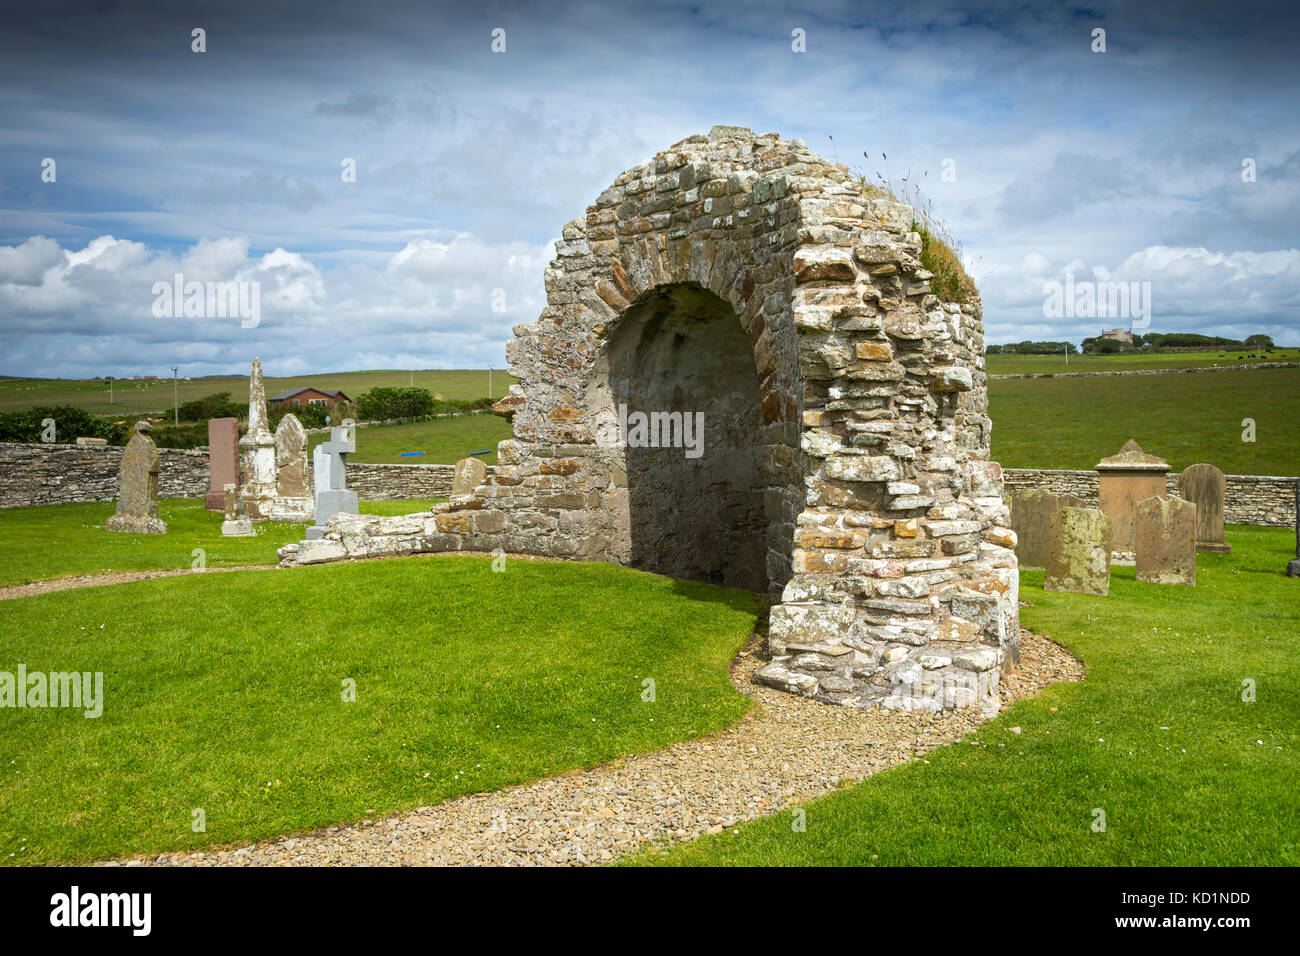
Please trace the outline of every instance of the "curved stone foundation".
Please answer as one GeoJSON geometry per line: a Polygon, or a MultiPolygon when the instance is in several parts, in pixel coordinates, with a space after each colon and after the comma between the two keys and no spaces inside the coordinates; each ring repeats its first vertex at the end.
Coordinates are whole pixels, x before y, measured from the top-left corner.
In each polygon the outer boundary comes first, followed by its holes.
{"type": "Polygon", "coordinates": [[[1018,634],[1017,572],[998,465],[990,460],[980,304],[942,302],[931,293],[910,206],[880,196],[800,142],[717,126],[708,136],[694,136],[619,176],[582,217],[567,224],[546,277],[547,304],[537,321],[518,326],[506,352],[517,383],[496,410],[512,419],[514,438],[499,445],[500,464],[479,488],[426,514],[397,517],[338,515],[323,538],[285,556],[300,563],[429,550],[494,550],[615,562],[780,595],[771,615],[770,663],[757,676],[770,685],[841,704],[929,710],[974,705],[996,709],[998,674],[1015,663],[1018,634]]]}

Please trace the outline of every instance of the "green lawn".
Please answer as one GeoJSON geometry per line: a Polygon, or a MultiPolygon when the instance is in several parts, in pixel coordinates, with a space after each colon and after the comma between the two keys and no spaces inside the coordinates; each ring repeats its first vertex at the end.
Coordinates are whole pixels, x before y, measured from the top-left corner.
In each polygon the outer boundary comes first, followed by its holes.
{"type": "Polygon", "coordinates": [[[0,709],[4,783],[0,788],[0,863],[60,863],[252,840],[390,813],[591,765],[718,730],[740,718],[750,704],[727,680],[728,664],[751,632],[759,607],[755,596],[599,564],[510,561],[502,574],[491,571],[491,559],[454,555],[161,579],[0,602],[1,670],[102,672],[105,704],[98,719],[67,709],[0,709]],[[192,810],[206,813],[206,833],[191,832],[192,810]],[[645,678],[656,680],[656,702],[641,701],[645,678]],[[342,700],[347,680],[355,681],[355,703],[342,700]]]}
{"type": "MultiPolygon", "coordinates": [[[[497,463],[497,443],[512,436],[511,424],[501,417],[490,412],[393,425],[359,426],[357,432],[356,453],[348,457],[350,461],[362,463],[433,464],[453,464],[474,451],[490,448],[490,454],[475,456],[491,466],[497,463]],[[403,457],[403,452],[425,452],[418,456],[403,457]]],[[[310,447],[327,440],[328,436],[323,433],[310,435],[310,447]]]]}
{"type": "MultiPolygon", "coordinates": [[[[110,405],[108,386],[98,381],[0,378],[0,412],[20,410],[40,405],[74,405],[106,418],[173,409],[173,384],[169,377],[155,381],[119,381],[112,384],[113,400],[110,405]]],[[[290,377],[276,377],[274,367],[266,367],[265,388],[268,397],[289,389],[307,386],[342,390],[354,400],[370,388],[414,385],[425,388],[447,400],[473,400],[490,395],[488,370],[381,370],[323,373],[290,377]]],[[[221,392],[230,392],[234,401],[247,402],[249,382],[247,370],[243,375],[182,381],[176,386],[180,403],[221,392]]],[[[515,380],[500,369],[491,374],[491,397],[500,398],[515,380]]],[[[143,368],[139,373],[169,375],[167,368],[143,368]]]]}
{"type": "Polygon", "coordinates": [[[1091,469],[1100,458],[1113,454],[1131,437],[1147,451],[1167,459],[1175,471],[1200,461],[1213,463],[1226,473],[1291,476],[1300,472],[1300,368],[1120,377],[992,380],[989,384],[990,415],[993,421],[992,457],[1008,468],[1091,469]],[[1255,420],[1255,442],[1242,442],[1243,419],[1255,420]]]}
{"type": "Polygon", "coordinates": [[[1065,865],[1294,866],[1300,863],[1300,609],[1300,581],[1282,575],[1295,544],[1291,530],[1233,526],[1227,533],[1234,555],[1200,555],[1196,588],[1137,584],[1132,568],[1113,568],[1111,594],[1103,598],[1043,591],[1042,572],[1022,572],[1023,623],[1073,649],[1085,662],[1088,678],[1083,683],[1055,685],[1013,707],[963,741],[806,805],[806,832],[793,832],[791,813],[779,814],[668,852],[644,854],[636,862],[685,865],[1065,865]],[[1244,680],[1254,681],[1256,702],[1242,701],[1244,680]],[[1105,832],[1093,832],[1097,809],[1105,812],[1105,832]]]}
{"type": "Polygon", "coordinates": [[[986,370],[991,374],[1034,374],[1097,371],[1120,371],[1159,368],[1193,368],[1250,364],[1265,362],[1300,362],[1300,348],[1277,348],[1268,354],[1256,349],[1240,349],[1216,351],[1148,354],[1138,353],[1126,353],[1111,355],[1071,355],[1067,362],[1064,355],[1029,355],[999,354],[986,356],[986,370]]]}
{"type": "MultiPolygon", "coordinates": [[[[193,550],[202,548],[208,568],[278,563],[276,550],[285,544],[302,540],[305,525],[267,522],[255,525],[255,537],[223,537],[220,530],[224,514],[205,510],[201,499],[162,499],[159,504],[160,517],[169,525],[166,535],[137,535],[104,531],[104,523],[116,508],[113,502],[68,504],[0,510],[0,537],[5,543],[0,563],[0,587],[53,578],[118,571],[191,568],[198,559],[193,550]]],[[[395,501],[360,502],[363,514],[405,514],[429,509],[436,499],[410,499],[395,501]]]]}

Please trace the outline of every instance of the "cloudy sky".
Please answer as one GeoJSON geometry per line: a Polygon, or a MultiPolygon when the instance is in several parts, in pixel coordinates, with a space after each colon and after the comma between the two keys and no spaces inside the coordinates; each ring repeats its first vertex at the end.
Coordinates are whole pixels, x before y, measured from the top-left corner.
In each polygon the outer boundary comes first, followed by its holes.
{"type": "Polygon", "coordinates": [[[1266,331],[1281,344],[1300,344],[1300,64],[1294,54],[1300,11],[1293,3],[851,4],[528,2],[280,3],[46,2],[6,4],[0,53],[0,374],[67,376],[242,372],[255,353],[275,376],[336,369],[502,367],[511,325],[535,319],[543,304],[542,273],[560,230],[618,175],[676,141],[720,123],[778,132],[864,173],[915,183],[958,238],[984,298],[988,341],[1079,338],[1127,321],[1044,318],[1044,282],[1064,278],[1151,283],[1150,331],[1194,331],[1238,337],[1266,331]],[[261,322],[154,315],[154,283],[181,272],[188,281],[258,280],[261,322]],[[192,52],[194,28],[206,30],[206,53],[192,52]],[[356,182],[343,182],[343,161],[355,161],[356,182]],[[505,53],[491,50],[495,29],[504,30],[505,53]],[[1105,52],[1093,52],[1095,29],[1105,29],[1105,52]],[[792,50],[794,29],[806,36],[806,53],[792,50]]]}

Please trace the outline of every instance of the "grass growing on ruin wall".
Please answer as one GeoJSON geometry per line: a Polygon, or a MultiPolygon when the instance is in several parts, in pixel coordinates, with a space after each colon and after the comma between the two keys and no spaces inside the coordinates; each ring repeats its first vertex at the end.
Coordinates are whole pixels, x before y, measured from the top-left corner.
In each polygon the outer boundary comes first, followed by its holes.
{"type": "MultiPolygon", "coordinates": [[[[911,230],[920,234],[922,245],[920,260],[922,266],[934,276],[929,280],[932,292],[943,301],[964,304],[978,295],[975,284],[963,267],[961,259],[962,247],[943,222],[934,214],[932,201],[924,199],[918,186],[911,181],[911,172],[897,183],[891,179],[886,168],[886,172],[858,173],[859,184],[865,197],[873,199],[888,199],[911,206],[916,217],[911,224],[911,230]]],[[[863,156],[870,160],[870,155],[864,152],[863,156]]],[[[886,154],[881,154],[883,160],[887,162],[886,154]]]]}

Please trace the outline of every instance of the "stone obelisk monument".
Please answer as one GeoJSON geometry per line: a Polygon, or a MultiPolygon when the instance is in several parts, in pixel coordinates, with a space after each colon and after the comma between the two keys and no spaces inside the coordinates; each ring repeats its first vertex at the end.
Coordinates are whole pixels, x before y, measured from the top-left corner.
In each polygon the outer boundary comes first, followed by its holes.
{"type": "Polygon", "coordinates": [[[277,474],[275,437],[269,429],[261,363],[259,358],[254,358],[251,372],[249,413],[247,433],[240,440],[240,493],[251,519],[256,520],[267,517],[262,508],[271,504],[277,495],[277,474]]]}

